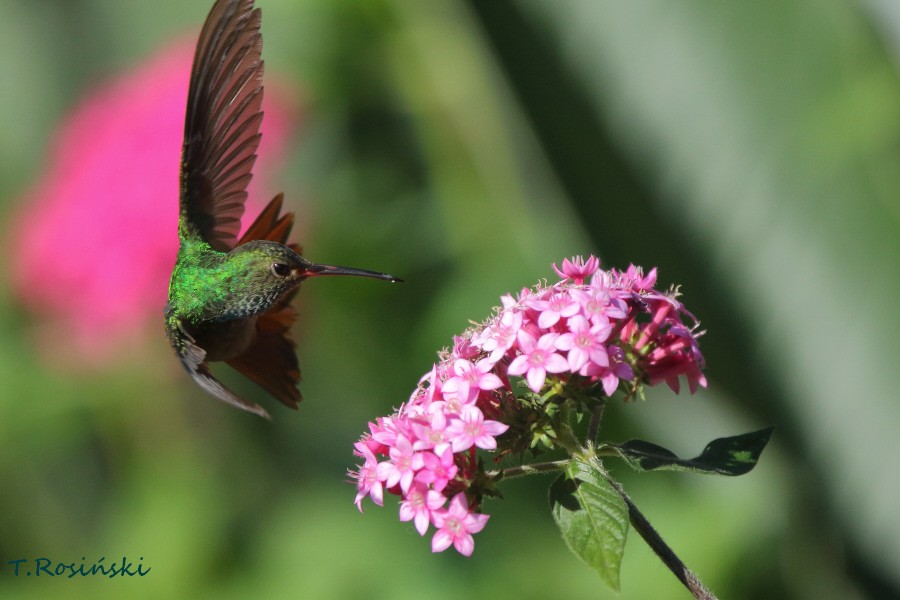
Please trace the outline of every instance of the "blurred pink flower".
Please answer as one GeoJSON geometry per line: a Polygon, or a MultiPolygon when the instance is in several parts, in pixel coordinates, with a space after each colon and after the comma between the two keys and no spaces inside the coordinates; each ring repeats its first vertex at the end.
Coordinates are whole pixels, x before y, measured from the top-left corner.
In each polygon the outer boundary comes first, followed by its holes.
{"type": "MultiPolygon", "coordinates": [[[[13,291],[38,319],[41,351],[81,364],[99,365],[119,353],[128,342],[142,341],[149,323],[162,320],[169,277],[177,253],[178,175],[188,83],[194,47],[192,42],[178,42],[143,61],[128,72],[89,92],[59,127],[52,140],[46,170],[22,198],[9,235],[13,291]]],[[[297,120],[291,113],[291,96],[268,75],[264,107],[263,135],[244,223],[246,227],[271,194],[260,182],[284,154],[290,124],[297,120]]]]}

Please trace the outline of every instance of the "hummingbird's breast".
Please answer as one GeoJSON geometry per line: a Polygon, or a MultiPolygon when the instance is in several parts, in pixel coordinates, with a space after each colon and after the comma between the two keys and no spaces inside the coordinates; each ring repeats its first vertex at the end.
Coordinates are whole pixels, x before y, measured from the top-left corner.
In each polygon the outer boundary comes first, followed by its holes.
{"type": "Polygon", "coordinates": [[[206,361],[224,361],[238,356],[244,353],[251,344],[255,341],[257,329],[256,324],[257,316],[246,318],[204,323],[195,327],[189,327],[189,333],[194,337],[196,344],[207,352],[206,361]]]}

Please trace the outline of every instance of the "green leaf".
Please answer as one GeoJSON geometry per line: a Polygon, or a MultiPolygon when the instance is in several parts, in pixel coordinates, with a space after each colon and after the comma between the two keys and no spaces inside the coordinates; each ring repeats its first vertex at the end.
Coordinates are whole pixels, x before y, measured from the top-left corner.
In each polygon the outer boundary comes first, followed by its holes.
{"type": "Polygon", "coordinates": [[[605,472],[597,459],[590,461],[573,459],[565,473],[555,480],[550,489],[549,496],[553,516],[569,548],[585,563],[596,570],[604,582],[615,590],[619,591],[619,574],[629,524],[627,508],[623,500],[607,479],[605,472]]]}
{"type": "Polygon", "coordinates": [[[716,439],[708,444],[700,455],[691,459],[681,459],[669,450],[655,444],[640,440],[631,440],[622,444],[604,444],[601,449],[611,448],[632,467],[640,471],[663,470],[690,471],[702,473],[735,476],[745,474],[754,468],[762,451],[767,444],[775,427],[769,427],[757,431],[736,436],[716,439]]]}

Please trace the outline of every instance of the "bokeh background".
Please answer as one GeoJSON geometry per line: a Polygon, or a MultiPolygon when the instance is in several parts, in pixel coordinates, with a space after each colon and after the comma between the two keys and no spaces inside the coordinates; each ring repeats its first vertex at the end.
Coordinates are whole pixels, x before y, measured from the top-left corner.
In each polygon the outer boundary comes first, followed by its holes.
{"type": "Polygon", "coordinates": [[[314,260],[390,271],[408,280],[403,286],[335,278],[303,286],[297,328],[305,401],[296,415],[236,379],[229,380],[272,410],[274,423],[232,410],[204,395],[182,372],[163,337],[161,317],[175,240],[178,139],[191,45],[212,2],[173,0],[0,0],[0,594],[5,598],[461,598],[689,598],[633,531],[627,545],[619,597],[567,551],[547,511],[547,478],[507,482],[470,560],[449,551],[435,556],[409,523],[398,523],[394,499],[358,514],[345,470],[353,466],[352,446],[369,421],[401,404],[453,334],[488,315],[500,295],[553,275],[549,265],[571,255],[597,253],[606,266],[657,265],[662,285],[681,284],[684,303],[702,319],[710,387],[694,396],[655,392],[645,401],[609,409],[603,431],[612,439],[644,438],[693,456],[711,439],[777,424],[773,441],[753,473],[734,479],[662,473],[637,475],[612,464],[634,499],[674,549],[723,598],[895,598],[900,596],[900,367],[900,5],[890,0],[635,1],[573,0],[262,0],[268,108],[256,189],[260,200],[284,189],[307,254],[314,260]],[[145,578],[14,578],[6,561],[44,556],[57,561],[114,562],[124,556],[153,569],[145,578]]]}

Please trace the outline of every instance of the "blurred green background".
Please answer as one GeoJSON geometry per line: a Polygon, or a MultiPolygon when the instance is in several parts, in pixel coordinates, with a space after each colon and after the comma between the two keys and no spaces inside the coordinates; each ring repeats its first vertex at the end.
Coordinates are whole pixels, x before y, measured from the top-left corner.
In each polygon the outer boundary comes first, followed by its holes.
{"type": "MultiPolygon", "coordinates": [[[[9,282],[7,260],[0,263],[0,591],[4,598],[87,597],[302,598],[689,598],[633,531],[629,538],[618,597],[568,552],[547,511],[547,478],[507,482],[471,559],[432,553],[410,524],[397,522],[395,499],[358,515],[345,471],[354,464],[352,445],[370,421],[404,401],[441,348],[472,319],[483,320],[500,295],[552,275],[550,264],[570,255],[597,253],[605,266],[659,265],[661,285],[681,283],[684,302],[702,321],[710,387],[693,397],[658,390],[645,401],[608,410],[603,432],[613,439],[644,438],[693,456],[711,439],[777,424],[773,441],[753,473],[733,480],[680,474],[634,475],[612,464],[635,501],[674,549],[721,598],[900,598],[900,403],[900,312],[900,6],[892,1],[766,0],[755,2],[553,0],[261,0],[267,71],[299,89],[303,118],[276,183],[299,213],[305,253],[314,260],[388,270],[408,280],[404,286],[333,280],[303,286],[297,329],[305,401],[296,415],[259,394],[275,423],[229,409],[205,395],[183,375],[162,334],[161,310],[123,360],[93,369],[66,368],[42,357],[33,333],[46,316],[24,304],[9,282]],[[62,562],[124,556],[153,569],[146,578],[16,578],[6,561],[43,555],[62,562]]],[[[181,35],[195,36],[212,2],[172,0],[0,0],[0,226],[6,232],[23,191],[41,176],[54,130],[79,98],[181,35]]]]}

